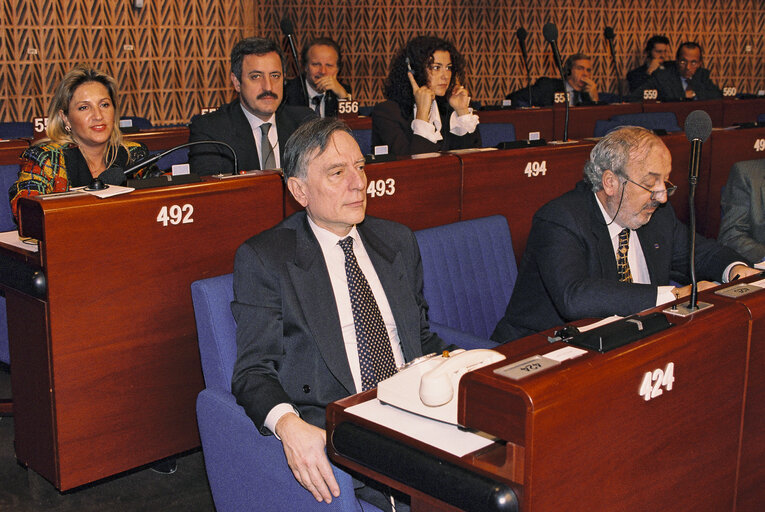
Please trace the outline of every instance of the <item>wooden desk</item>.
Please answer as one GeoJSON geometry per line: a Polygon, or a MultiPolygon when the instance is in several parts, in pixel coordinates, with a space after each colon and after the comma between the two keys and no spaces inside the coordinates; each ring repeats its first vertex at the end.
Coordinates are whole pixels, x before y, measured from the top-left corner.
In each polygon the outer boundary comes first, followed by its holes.
{"type": "Polygon", "coordinates": [[[171,127],[169,128],[158,128],[125,135],[128,140],[144,143],[150,151],[157,151],[166,150],[189,142],[189,131],[188,127],[171,127]]]}
{"type": "Polygon", "coordinates": [[[0,165],[9,165],[20,164],[20,156],[29,146],[29,139],[13,139],[11,140],[6,140],[0,141],[0,165]]]}
{"type": "MultiPolygon", "coordinates": [[[[427,154],[389,162],[366,164],[367,184],[367,214],[399,222],[415,230],[456,222],[460,219],[461,165],[459,158],[452,154],[427,154]]],[[[289,192],[285,190],[285,217],[302,209],[289,192]]]]}
{"type": "Polygon", "coordinates": [[[722,126],[726,127],[731,126],[735,123],[756,122],[760,114],[765,114],[765,97],[760,98],[743,99],[731,98],[725,98],[722,100],[723,106],[723,121],[722,126]]]}
{"type": "MultiPolygon", "coordinates": [[[[569,124],[568,137],[575,140],[594,136],[594,132],[597,120],[607,120],[616,115],[638,113],[642,112],[642,107],[640,103],[613,103],[615,104],[570,107],[569,112],[569,124]]],[[[563,140],[565,121],[565,104],[557,104],[553,109],[555,132],[555,140],[563,140]]]]}
{"type": "Polygon", "coordinates": [[[765,127],[730,130],[714,130],[709,141],[705,145],[711,145],[710,166],[710,175],[708,180],[701,182],[702,186],[706,182],[706,193],[708,197],[707,207],[704,212],[706,216],[703,234],[708,237],[717,238],[721,220],[721,192],[726,183],[733,164],[739,161],[765,158],[765,127]]]}
{"type": "Polygon", "coordinates": [[[48,286],[35,296],[27,287],[4,282],[8,311],[17,458],[63,491],[197,447],[199,442],[195,416],[195,399],[203,384],[189,283],[232,271],[234,251],[245,239],[281,220],[281,186],[278,174],[266,173],[260,175],[156,189],[146,189],[103,200],[86,195],[52,199],[22,199],[19,203],[22,235],[40,239],[40,255],[29,260],[29,266],[42,272],[48,286]]]}
{"type": "MultiPolygon", "coordinates": [[[[522,512],[559,510],[574,511],[611,510],[734,510],[749,338],[749,314],[741,305],[718,300],[715,307],[686,320],[669,317],[674,326],[647,338],[603,354],[593,351],[517,381],[496,375],[493,369],[566,346],[559,342],[550,344],[543,335],[534,335],[497,347],[508,359],[465,375],[458,386],[458,419],[464,426],[488,432],[505,441],[459,458],[347,413],[345,408],[375,395],[356,395],[328,406],[328,453],[335,462],[372,477],[412,495],[412,510],[453,510],[409,484],[396,479],[396,474],[382,475],[375,470],[380,455],[373,444],[366,446],[368,456],[350,456],[337,449],[336,433],[342,424],[353,424],[428,455],[506,484],[516,492],[522,512]],[[638,393],[646,373],[666,369],[669,363],[674,363],[674,385],[648,401],[638,393]]],[[[421,474],[423,481],[438,479],[437,472],[421,474]]],[[[410,460],[399,460],[400,466],[407,466],[410,460]]]]}
{"type": "Polygon", "coordinates": [[[510,229],[516,259],[519,263],[525,247],[534,213],[544,204],[570,190],[582,179],[584,166],[594,142],[581,142],[557,146],[550,145],[542,147],[463,154],[459,156],[462,161],[463,179],[461,221],[497,214],[506,216],[510,229]],[[545,172],[539,170],[544,165],[545,172]],[[536,164],[536,175],[533,169],[536,164]]]}

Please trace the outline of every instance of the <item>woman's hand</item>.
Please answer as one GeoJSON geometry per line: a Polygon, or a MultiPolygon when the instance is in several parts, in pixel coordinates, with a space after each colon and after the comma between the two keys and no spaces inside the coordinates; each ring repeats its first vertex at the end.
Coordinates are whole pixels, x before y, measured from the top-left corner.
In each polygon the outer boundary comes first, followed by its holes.
{"type": "Polygon", "coordinates": [[[450,105],[456,112],[458,116],[466,115],[470,112],[469,107],[471,98],[467,90],[463,86],[456,84],[448,100],[450,105]]]}
{"type": "Polygon", "coordinates": [[[431,89],[426,86],[419,87],[411,72],[406,72],[412,87],[416,107],[417,105],[417,119],[418,119],[428,122],[430,121],[430,112],[432,104],[435,98],[435,94],[431,89]]]}

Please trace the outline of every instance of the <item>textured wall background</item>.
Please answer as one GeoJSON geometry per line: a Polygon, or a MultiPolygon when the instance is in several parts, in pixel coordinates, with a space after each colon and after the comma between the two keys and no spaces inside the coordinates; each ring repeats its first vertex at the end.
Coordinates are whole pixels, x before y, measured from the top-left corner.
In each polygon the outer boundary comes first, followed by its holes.
{"type": "Polygon", "coordinates": [[[622,76],[639,62],[644,41],[654,33],[666,34],[672,42],[672,52],[680,41],[694,38],[704,46],[706,65],[719,85],[735,85],[741,93],[765,89],[765,4],[762,0],[687,0],[682,3],[652,0],[311,0],[307,1],[285,0],[146,0],[143,10],[133,9],[131,0],[0,0],[0,121],[26,120],[43,114],[57,80],[78,61],[99,66],[115,76],[121,85],[124,114],[146,116],[156,124],[183,123],[204,107],[217,105],[234,97],[229,77],[228,54],[235,41],[246,35],[262,35],[282,39],[278,21],[286,15],[294,22],[298,45],[315,36],[332,36],[346,49],[343,76],[349,80],[360,103],[370,105],[382,99],[382,84],[391,56],[410,38],[425,32],[452,40],[468,59],[469,88],[474,99],[495,104],[508,92],[526,84],[515,32],[520,25],[527,29],[532,76],[555,75],[551,57],[540,30],[548,20],[558,25],[560,49],[564,56],[582,49],[595,57],[595,78],[603,91],[616,91],[613,66],[602,29],[611,25],[616,33],[616,49],[622,76]]]}

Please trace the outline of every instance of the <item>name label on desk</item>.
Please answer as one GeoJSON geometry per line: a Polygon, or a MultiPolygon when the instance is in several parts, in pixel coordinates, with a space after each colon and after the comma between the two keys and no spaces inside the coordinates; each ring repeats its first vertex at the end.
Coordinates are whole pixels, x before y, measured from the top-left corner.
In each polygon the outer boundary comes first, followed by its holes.
{"type": "Polygon", "coordinates": [[[187,203],[181,206],[177,205],[167,206],[162,206],[157,216],[156,221],[166,227],[170,224],[173,225],[193,223],[194,221],[192,216],[194,209],[193,205],[187,203]]]}
{"type": "Polygon", "coordinates": [[[671,391],[673,387],[674,377],[674,362],[669,362],[664,369],[658,368],[652,371],[649,371],[644,374],[639,390],[639,395],[643,397],[646,402],[663,394],[663,390],[671,391]]]}
{"type": "Polygon", "coordinates": [[[387,178],[389,179],[371,180],[369,181],[366,193],[373,197],[387,195],[395,195],[395,179],[391,178],[387,178]]]}
{"type": "Polygon", "coordinates": [[[761,138],[762,139],[756,139],[753,147],[754,147],[755,151],[758,152],[765,151],[765,139],[761,138]]]}
{"type": "Polygon", "coordinates": [[[534,177],[540,175],[546,175],[546,159],[540,162],[536,161],[529,161],[524,169],[524,173],[529,177],[534,177]]]}
{"type": "Polygon", "coordinates": [[[495,369],[494,373],[514,380],[518,380],[529,376],[543,370],[560,364],[561,362],[538,355],[532,357],[495,369]]]}
{"type": "Polygon", "coordinates": [[[762,288],[758,286],[751,284],[737,284],[715,292],[715,294],[731,298],[735,298],[753,293],[762,290],[762,288]]]}

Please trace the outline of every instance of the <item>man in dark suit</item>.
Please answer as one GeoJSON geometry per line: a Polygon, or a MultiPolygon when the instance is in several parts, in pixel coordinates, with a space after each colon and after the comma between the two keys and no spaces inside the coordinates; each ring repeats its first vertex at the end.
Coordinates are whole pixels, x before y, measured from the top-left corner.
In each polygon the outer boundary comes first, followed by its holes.
{"type": "MultiPolygon", "coordinates": [[[[629,315],[690,294],[690,286],[675,288],[669,282],[689,275],[688,228],[677,219],[666,198],[676,189],[668,180],[671,169],[671,156],[663,142],[648,129],[626,126],[608,134],[593,149],[584,170],[585,178],[576,188],[542,207],[535,215],[516,283],[505,315],[492,334],[492,340],[503,342],[579,319],[629,315]]],[[[738,254],[713,241],[697,235],[696,248],[696,270],[701,279],[727,281],[737,275],[743,277],[758,272],[746,266],[738,254]]],[[[699,289],[710,287],[713,283],[699,282],[699,289]]]]}
{"type": "Polygon", "coordinates": [[[694,42],[685,42],[677,49],[675,65],[656,70],[642,85],[630,93],[630,99],[637,101],[643,100],[643,91],[653,89],[657,90],[659,101],[704,100],[718,99],[722,98],[722,91],[710,80],[710,73],[708,69],[703,68],[703,59],[701,46],[694,42]]]}
{"type": "Polygon", "coordinates": [[[630,91],[634,91],[650,78],[655,71],[664,68],[664,64],[669,57],[669,38],[659,35],[655,35],[648,39],[644,50],[645,58],[645,62],[640,66],[629,71],[627,75],[627,79],[630,91]]]}
{"type": "Polygon", "coordinates": [[[765,260],[765,159],[736,162],[731,170],[721,199],[722,219],[719,232],[718,241],[742,254],[749,261],[756,264],[765,260]]]}
{"type": "MultiPolygon", "coordinates": [[[[592,79],[592,60],[586,54],[576,53],[566,60],[563,67],[563,73],[566,80],[544,77],[539,78],[531,88],[532,106],[549,106],[553,104],[556,92],[569,92],[569,102],[570,106],[593,105],[599,103],[598,86],[592,79]]],[[[506,96],[511,100],[513,106],[529,106],[529,88],[522,88],[506,96]]]]}
{"type": "MultiPolygon", "coordinates": [[[[289,137],[301,123],[316,116],[309,108],[282,105],[283,94],[284,56],[280,48],[271,40],[251,37],[241,40],[231,51],[231,80],[240,97],[209,114],[193,116],[190,126],[189,142],[211,140],[221,141],[231,146],[237,157],[239,170],[269,169],[280,168],[283,149],[289,137]]],[[[229,150],[223,146],[199,144],[190,147],[189,162],[191,171],[199,175],[230,174],[234,171],[234,159],[229,150]]]]}
{"type": "Polygon", "coordinates": [[[311,107],[321,117],[337,117],[339,101],[352,101],[350,86],[338,81],[337,76],[342,67],[342,55],[340,47],[332,38],[319,38],[312,41],[302,49],[301,60],[304,74],[288,81],[285,90],[285,100],[288,105],[299,105],[311,107]],[[305,98],[301,82],[304,78],[308,99],[305,98]]]}
{"type": "Polygon", "coordinates": [[[444,349],[444,342],[428,329],[427,308],[422,292],[423,277],[419,250],[413,232],[400,224],[365,216],[367,179],[364,170],[364,157],[345,123],[326,117],[306,123],[297,130],[286,147],[284,169],[288,190],[306,210],[288,217],[278,225],[246,241],[237,251],[234,270],[234,301],[231,308],[237,323],[238,354],[232,381],[232,391],[262,434],[275,433],[282,441],[289,466],[298,481],[319,500],[329,501],[340,493],[325,454],[325,408],[328,403],[374,386],[400,365],[419,356],[444,349]],[[355,267],[363,275],[374,298],[365,311],[378,311],[367,317],[359,317],[355,267]],[[368,335],[372,316],[378,328],[374,349],[384,361],[370,373],[368,335]]]}

